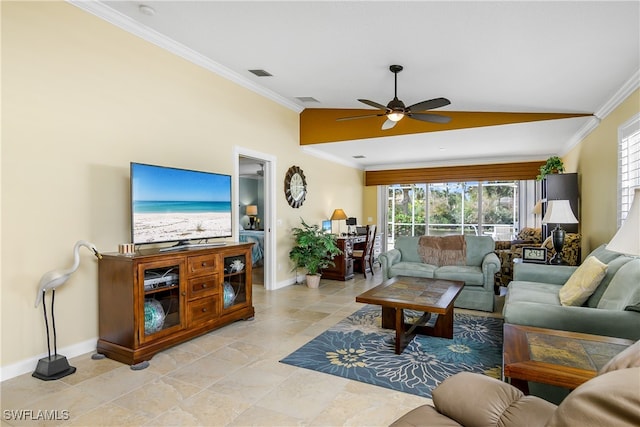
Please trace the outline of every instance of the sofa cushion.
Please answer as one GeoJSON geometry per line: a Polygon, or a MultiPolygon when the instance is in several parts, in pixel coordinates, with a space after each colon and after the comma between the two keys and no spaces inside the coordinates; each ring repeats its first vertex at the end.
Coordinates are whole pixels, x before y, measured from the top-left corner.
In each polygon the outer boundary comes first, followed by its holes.
{"type": "Polygon", "coordinates": [[[466,286],[483,286],[484,278],[481,268],[473,266],[444,266],[435,269],[433,277],[439,279],[464,281],[466,286]]]}
{"type": "Polygon", "coordinates": [[[562,287],[559,292],[560,301],[563,306],[580,306],[591,296],[602,280],[607,270],[607,265],[603,263],[595,257],[588,257],[582,265],[578,267],[568,280],[562,287]]]}
{"type": "Polygon", "coordinates": [[[493,252],[495,247],[495,243],[491,236],[465,236],[466,244],[466,257],[467,255],[466,264],[468,266],[481,266],[484,258],[487,254],[493,252]]]}
{"type": "Polygon", "coordinates": [[[415,262],[406,262],[402,261],[396,264],[395,264],[389,268],[389,277],[400,275],[420,277],[429,278],[434,278],[434,271],[438,268],[433,265],[415,262]]]}
{"type": "Polygon", "coordinates": [[[510,284],[505,301],[505,305],[518,302],[535,303],[539,303],[560,306],[560,300],[558,295],[562,285],[551,284],[535,282],[517,281],[510,284]]]}
{"type": "Polygon", "coordinates": [[[419,236],[401,236],[396,239],[395,244],[395,248],[401,252],[401,257],[402,261],[419,263],[423,263],[418,252],[418,246],[419,236]]]}
{"type": "Polygon", "coordinates": [[[591,252],[588,256],[594,256],[598,258],[602,263],[609,264],[613,260],[621,255],[620,253],[608,250],[605,244],[598,247],[591,252]]]}
{"type": "Polygon", "coordinates": [[[640,304],[640,259],[635,259],[628,262],[621,267],[619,269],[602,296],[597,306],[598,309],[620,310],[624,310],[626,306],[640,304]]]}
{"type": "Polygon", "coordinates": [[[616,274],[619,269],[625,264],[633,259],[632,257],[624,256],[620,256],[615,258],[608,263],[608,267],[606,273],[604,277],[594,292],[587,301],[586,307],[596,308],[602,296],[608,287],[611,281],[616,274]]]}

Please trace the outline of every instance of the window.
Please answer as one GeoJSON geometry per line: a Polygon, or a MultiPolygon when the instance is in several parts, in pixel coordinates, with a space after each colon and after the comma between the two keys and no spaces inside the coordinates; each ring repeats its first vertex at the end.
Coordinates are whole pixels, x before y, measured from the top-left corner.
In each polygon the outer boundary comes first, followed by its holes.
{"type": "Polygon", "coordinates": [[[618,210],[617,226],[620,227],[622,222],[626,217],[631,205],[635,188],[640,186],[640,113],[633,117],[619,128],[618,135],[618,210]]]}
{"type": "Polygon", "coordinates": [[[387,222],[386,226],[387,246],[392,248],[397,237],[402,236],[466,234],[479,235],[490,235],[496,240],[512,240],[519,226],[519,201],[520,181],[488,181],[486,182],[457,182],[422,184],[400,184],[387,186],[387,222]]]}

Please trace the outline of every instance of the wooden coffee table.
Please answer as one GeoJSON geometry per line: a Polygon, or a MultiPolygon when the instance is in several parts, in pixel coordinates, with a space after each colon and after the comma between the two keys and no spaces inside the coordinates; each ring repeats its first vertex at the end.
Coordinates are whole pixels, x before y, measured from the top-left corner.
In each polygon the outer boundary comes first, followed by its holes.
{"type": "Polygon", "coordinates": [[[453,335],[453,304],[463,287],[465,282],[403,276],[396,276],[356,297],[356,302],[379,305],[382,307],[382,328],[396,330],[395,353],[400,354],[415,335],[420,334],[447,338],[451,339],[453,335]],[[404,314],[405,309],[425,312],[415,324],[405,323],[404,314]],[[438,316],[433,326],[426,325],[432,313],[438,316]]]}
{"type": "Polygon", "coordinates": [[[633,344],[631,340],[518,325],[504,324],[503,354],[503,374],[510,379],[511,384],[528,394],[528,381],[554,385],[566,388],[573,389],[592,378],[596,376],[597,372],[612,358],[629,346],[633,344]]]}

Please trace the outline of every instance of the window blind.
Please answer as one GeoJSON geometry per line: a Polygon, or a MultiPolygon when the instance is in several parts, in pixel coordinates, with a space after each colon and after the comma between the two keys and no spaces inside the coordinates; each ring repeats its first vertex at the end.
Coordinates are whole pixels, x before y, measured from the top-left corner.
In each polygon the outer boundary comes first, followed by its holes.
{"type": "Polygon", "coordinates": [[[634,189],[640,186],[640,113],[638,113],[620,127],[618,133],[618,215],[617,222],[620,227],[630,208],[633,199],[634,189]]]}

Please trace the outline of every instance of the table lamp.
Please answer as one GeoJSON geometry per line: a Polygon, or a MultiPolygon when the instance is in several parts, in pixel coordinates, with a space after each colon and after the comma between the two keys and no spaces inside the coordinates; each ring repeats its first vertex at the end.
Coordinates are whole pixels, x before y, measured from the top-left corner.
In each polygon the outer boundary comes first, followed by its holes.
{"type": "Polygon", "coordinates": [[[640,256],[640,188],[635,188],[634,197],[629,211],[620,228],[607,246],[607,249],[628,255],[636,256],[640,256]]]}
{"type": "Polygon", "coordinates": [[[566,264],[562,256],[562,251],[565,240],[565,231],[561,228],[560,224],[572,224],[579,223],[572,210],[568,200],[549,200],[545,215],[541,222],[544,224],[556,224],[555,228],[552,232],[552,240],[555,253],[549,263],[557,265],[566,264]]]}
{"type": "Polygon", "coordinates": [[[258,213],[257,206],[258,205],[248,205],[246,208],[246,215],[249,216],[250,229],[254,229],[255,227],[255,220],[258,213]]]}
{"type": "MultiPolygon", "coordinates": [[[[348,218],[346,214],[343,209],[335,209],[330,219],[332,221],[336,221],[345,220],[348,218]]],[[[340,224],[338,224],[339,228],[339,234],[340,232],[340,224]]]]}

